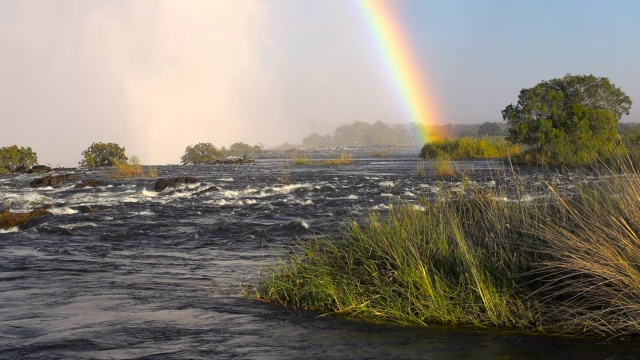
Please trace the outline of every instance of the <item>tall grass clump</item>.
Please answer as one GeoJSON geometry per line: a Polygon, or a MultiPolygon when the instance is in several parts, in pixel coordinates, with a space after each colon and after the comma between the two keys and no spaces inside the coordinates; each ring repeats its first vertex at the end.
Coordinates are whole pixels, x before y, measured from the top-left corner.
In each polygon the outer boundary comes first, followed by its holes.
{"type": "Polygon", "coordinates": [[[493,325],[524,327],[537,325],[535,301],[529,300],[527,289],[518,285],[510,274],[529,271],[529,263],[521,260],[518,250],[527,251],[522,245],[511,243],[508,236],[521,220],[519,211],[512,209],[512,204],[478,197],[471,203],[460,201],[424,202],[419,210],[411,205],[395,208],[386,216],[373,212],[366,225],[351,221],[341,241],[319,240],[301,245],[301,251],[266,278],[258,297],[293,307],[366,318],[373,321],[423,325],[430,323],[493,325]]]}
{"type": "Polygon", "coordinates": [[[434,171],[435,175],[440,176],[453,176],[457,173],[452,161],[450,157],[441,153],[436,159],[432,160],[431,164],[434,171]]]}
{"type": "MultiPolygon", "coordinates": [[[[368,319],[372,321],[419,325],[435,323],[512,327],[525,329],[614,336],[624,334],[640,334],[640,175],[628,165],[624,173],[610,167],[601,169],[596,180],[588,183],[578,181],[567,189],[550,184],[547,201],[505,201],[506,189],[483,190],[471,187],[464,195],[454,195],[416,205],[395,206],[387,213],[372,212],[367,221],[349,222],[341,236],[302,243],[292,256],[275,267],[263,280],[258,292],[258,298],[293,307],[368,319]]],[[[525,188],[517,190],[524,195],[525,188]]]]}
{"type": "Polygon", "coordinates": [[[129,161],[124,161],[114,160],[114,169],[110,176],[110,177],[115,179],[132,178],[142,177],[151,178],[157,178],[157,172],[155,168],[151,167],[146,167],[146,169],[142,166],[138,157],[134,155],[129,161]]]}
{"type": "Polygon", "coordinates": [[[543,222],[534,232],[548,244],[547,250],[550,255],[537,274],[547,284],[539,291],[547,296],[544,300],[558,301],[558,311],[554,315],[561,319],[560,323],[570,331],[582,328],[591,332],[613,335],[626,334],[640,334],[640,175],[628,162],[619,163],[613,167],[609,166],[599,169],[600,181],[596,183],[582,183],[577,186],[578,194],[574,196],[563,194],[555,189],[551,189],[561,205],[570,227],[554,221],[543,222]]]}

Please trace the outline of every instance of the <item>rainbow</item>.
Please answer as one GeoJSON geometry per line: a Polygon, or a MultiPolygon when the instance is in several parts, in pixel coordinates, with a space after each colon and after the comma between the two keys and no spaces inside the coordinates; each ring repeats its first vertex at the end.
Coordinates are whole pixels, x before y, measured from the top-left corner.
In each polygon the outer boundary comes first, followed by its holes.
{"type": "Polygon", "coordinates": [[[390,6],[394,2],[382,0],[357,0],[358,6],[363,13],[371,33],[390,74],[418,131],[419,140],[426,143],[441,138],[442,134],[437,133],[433,126],[439,124],[439,118],[435,98],[423,81],[425,77],[413,54],[409,39],[399,23],[390,6]]]}

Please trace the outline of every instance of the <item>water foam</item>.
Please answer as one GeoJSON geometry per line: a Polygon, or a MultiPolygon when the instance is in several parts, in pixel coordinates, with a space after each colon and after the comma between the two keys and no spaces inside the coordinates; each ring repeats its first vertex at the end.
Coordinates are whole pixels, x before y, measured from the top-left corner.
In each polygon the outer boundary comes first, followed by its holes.
{"type": "Polygon", "coordinates": [[[55,207],[57,208],[52,208],[48,209],[49,212],[55,215],[65,215],[74,214],[78,213],[78,211],[69,207],[55,207]]]}

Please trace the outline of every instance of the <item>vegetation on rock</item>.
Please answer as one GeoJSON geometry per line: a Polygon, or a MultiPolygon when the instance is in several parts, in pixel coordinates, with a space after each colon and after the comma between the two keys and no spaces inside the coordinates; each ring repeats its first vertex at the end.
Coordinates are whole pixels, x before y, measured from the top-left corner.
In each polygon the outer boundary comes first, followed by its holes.
{"type": "Polygon", "coordinates": [[[50,214],[51,213],[47,210],[52,206],[48,205],[40,208],[35,209],[29,212],[19,213],[14,213],[8,210],[0,211],[0,229],[6,230],[15,227],[19,227],[24,225],[30,221],[39,217],[50,214]]]}
{"type": "Polygon", "coordinates": [[[17,170],[20,168],[27,170],[38,163],[37,154],[29,147],[19,147],[16,145],[5,147],[0,148],[0,173],[9,173],[17,170]]]}
{"type": "Polygon", "coordinates": [[[240,142],[232,144],[227,150],[224,146],[220,150],[210,143],[201,143],[191,146],[187,146],[184,154],[181,158],[182,165],[193,164],[215,163],[219,158],[223,158],[228,156],[243,157],[250,155],[262,153],[265,151],[263,145],[255,145],[253,146],[240,142]]]}

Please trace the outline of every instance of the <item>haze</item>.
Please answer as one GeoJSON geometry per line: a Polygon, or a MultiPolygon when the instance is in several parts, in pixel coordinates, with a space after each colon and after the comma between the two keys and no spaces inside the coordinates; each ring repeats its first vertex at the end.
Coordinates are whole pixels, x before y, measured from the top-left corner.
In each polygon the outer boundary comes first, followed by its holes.
{"type": "MultiPolygon", "coordinates": [[[[76,166],[81,152],[93,142],[115,142],[125,147],[129,155],[136,154],[147,164],[177,163],[186,146],[205,141],[224,147],[236,142],[274,146],[284,142],[298,143],[310,133],[329,134],[336,126],[356,121],[404,123],[411,122],[376,49],[376,44],[353,0],[225,0],[181,1],[139,0],[134,1],[78,0],[0,0],[0,146],[31,146],[42,164],[76,166]]],[[[396,12],[410,37],[418,60],[424,67],[427,86],[436,94],[441,113],[447,116],[440,123],[476,123],[501,120],[500,110],[516,100],[520,89],[568,73],[607,76],[635,101],[640,101],[640,47],[636,46],[640,27],[640,4],[633,1],[394,1],[396,12]]],[[[625,121],[639,120],[634,108],[625,121]]]]}

